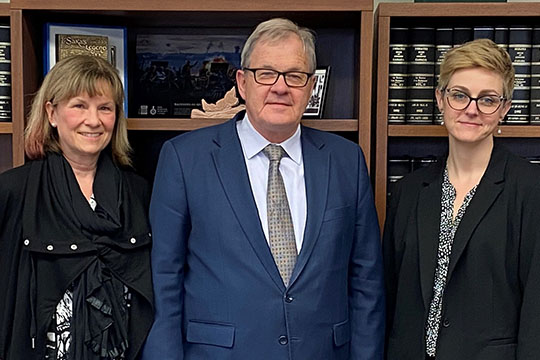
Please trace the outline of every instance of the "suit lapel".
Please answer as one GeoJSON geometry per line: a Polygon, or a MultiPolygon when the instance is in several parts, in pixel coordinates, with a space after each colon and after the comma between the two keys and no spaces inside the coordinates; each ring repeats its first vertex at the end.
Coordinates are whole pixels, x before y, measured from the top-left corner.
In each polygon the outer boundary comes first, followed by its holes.
{"type": "Polygon", "coordinates": [[[468,206],[456,232],[452,248],[447,278],[447,283],[449,282],[456,265],[459,260],[472,236],[473,232],[501,192],[503,188],[504,174],[504,168],[506,165],[506,155],[495,146],[490,162],[473,198],[468,206]]]}
{"type": "Polygon", "coordinates": [[[427,309],[431,300],[434,278],[434,273],[437,260],[437,254],[439,237],[441,198],[441,172],[442,170],[440,166],[434,166],[432,171],[429,175],[427,181],[424,183],[425,187],[420,193],[418,201],[417,215],[418,219],[417,224],[419,258],[421,287],[424,303],[427,309]]]}
{"type": "Polygon", "coordinates": [[[307,216],[302,247],[290,280],[290,286],[294,283],[305,266],[312,253],[319,234],[326,205],[329,178],[330,157],[328,152],[324,148],[324,143],[317,141],[311,134],[310,130],[302,126],[302,149],[304,164],[304,173],[306,190],[307,206],[307,216]]]}
{"type": "Polygon", "coordinates": [[[217,145],[212,154],[220,181],[237,219],[245,235],[262,264],[276,285],[280,290],[284,290],[284,285],[268,245],[261,226],[256,204],[254,200],[241,146],[236,130],[236,123],[238,116],[224,125],[214,141],[217,145]]]}

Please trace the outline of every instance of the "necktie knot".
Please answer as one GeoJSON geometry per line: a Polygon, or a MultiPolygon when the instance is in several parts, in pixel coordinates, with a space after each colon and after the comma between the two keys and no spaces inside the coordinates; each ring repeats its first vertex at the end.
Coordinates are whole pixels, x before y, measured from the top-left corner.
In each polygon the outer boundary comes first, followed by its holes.
{"type": "Polygon", "coordinates": [[[263,152],[267,157],[270,161],[277,161],[279,162],[285,154],[285,151],[280,145],[270,144],[263,149],[263,152]]]}

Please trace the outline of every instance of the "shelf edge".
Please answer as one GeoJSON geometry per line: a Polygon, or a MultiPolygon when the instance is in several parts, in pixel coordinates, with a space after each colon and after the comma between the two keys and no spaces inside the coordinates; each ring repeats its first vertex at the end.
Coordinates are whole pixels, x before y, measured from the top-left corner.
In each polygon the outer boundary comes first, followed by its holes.
{"type": "MultiPolygon", "coordinates": [[[[188,131],[219,124],[226,122],[229,119],[151,119],[129,118],[128,121],[128,130],[183,131],[188,131]]],[[[344,131],[349,132],[358,131],[358,120],[354,119],[303,119],[302,124],[306,126],[325,131],[344,131]]]]}
{"type": "Polygon", "coordinates": [[[11,122],[0,122],[0,134],[12,134],[13,132],[13,126],[11,122]]]}

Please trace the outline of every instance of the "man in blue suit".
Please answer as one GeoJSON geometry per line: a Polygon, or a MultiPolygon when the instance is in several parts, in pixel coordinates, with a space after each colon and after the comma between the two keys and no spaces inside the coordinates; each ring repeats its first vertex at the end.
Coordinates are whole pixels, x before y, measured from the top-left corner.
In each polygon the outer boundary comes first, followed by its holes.
{"type": "Polygon", "coordinates": [[[384,328],[383,278],[378,227],[368,175],[361,150],[357,145],[338,136],[301,126],[300,121],[310,96],[316,64],[313,34],[286,19],[273,19],[260,24],[248,39],[242,52],[242,69],[237,72],[238,91],[246,103],[246,110],[224,124],[186,133],[165,143],[160,154],[150,211],[153,234],[152,263],[156,310],[155,321],[146,343],[143,355],[144,360],[195,359],[222,360],[285,360],[382,359],[384,328]],[[277,151],[280,161],[272,157],[277,151]]]}

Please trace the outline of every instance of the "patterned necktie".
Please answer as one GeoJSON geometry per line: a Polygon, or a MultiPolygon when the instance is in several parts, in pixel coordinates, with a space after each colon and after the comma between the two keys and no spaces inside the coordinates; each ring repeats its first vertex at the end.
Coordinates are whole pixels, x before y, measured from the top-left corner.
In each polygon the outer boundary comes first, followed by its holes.
{"type": "Polygon", "coordinates": [[[263,153],[267,156],[270,161],[268,176],[267,199],[267,213],[269,240],[271,251],[285,286],[288,286],[291,275],[296,262],[297,254],[296,244],[293,225],[284,183],[279,168],[280,162],[285,153],[281,146],[270,144],[263,149],[263,153]]]}

